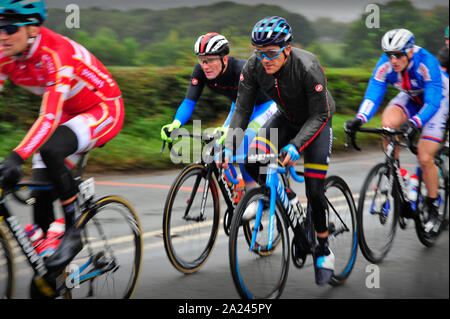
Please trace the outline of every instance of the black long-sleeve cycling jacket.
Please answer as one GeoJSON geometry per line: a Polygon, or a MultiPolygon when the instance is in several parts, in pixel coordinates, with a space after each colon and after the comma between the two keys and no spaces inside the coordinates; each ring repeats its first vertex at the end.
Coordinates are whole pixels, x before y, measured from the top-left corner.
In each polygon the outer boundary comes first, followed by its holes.
{"type": "MultiPolygon", "coordinates": [[[[253,54],[244,66],[240,79],[235,111],[230,123],[230,128],[239,128],[243,130],[247,127],[253,108],[254,103],[259,89],[265,93],[277,103],[279,109],[290,123],[299,128],[299,133],[289,142],[297,147],[300,151],[310,143],[318,134],[335,111],[335,103],[327,88],[324,71],[317,57],[312,53],[293,47],[286,62],[278,72],[273,75],[266,73],[261,61],[253,54]]],[[[233,149],[233,134],[228,134],[225,144],[226,148],[233,149]]]]}

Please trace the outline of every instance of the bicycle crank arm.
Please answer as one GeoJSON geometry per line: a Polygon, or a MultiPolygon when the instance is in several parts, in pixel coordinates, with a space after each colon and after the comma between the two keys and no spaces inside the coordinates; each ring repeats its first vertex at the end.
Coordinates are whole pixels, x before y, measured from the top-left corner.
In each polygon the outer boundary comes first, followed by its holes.
{"type": "Polygon", "coordinates": [[[202,216],[193,217],[187,216],[183,216],[182,218],[187,221],[191,221],[202,222],[206,220],[206,218],[202,216]]]}

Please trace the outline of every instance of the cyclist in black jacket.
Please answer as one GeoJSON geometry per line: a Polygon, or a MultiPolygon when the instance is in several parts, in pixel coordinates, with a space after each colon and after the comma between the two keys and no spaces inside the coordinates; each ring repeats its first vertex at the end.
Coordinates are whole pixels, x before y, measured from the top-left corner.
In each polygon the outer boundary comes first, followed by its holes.
{"type": "MultiPolygon", "coordinates": [[[[326,216],[327,203],[324,194],[324,180],[327,172],[331,150],[332,136],[331,118],[335,110],[334,101],[327,89],[324,72],[316,56],[309,52],[291,47],[289,44],[292,39],[292,30],[284,18],[276,17],[268,17],[259,21],[254,27],[251,38],[255,53],[249,59],[243,69],[240,80],[235,112],[232,117],[225,143],[225,158],[223,167],[227,169],[229,159],[235,146],[234,139],[237,144],[242,136],[237,129],[244,129],[248,123],[258,90],[262,90],[277,103],[279,110],[262,128],[249,147],[246,169],[251,176],[261,184],[265,182],[265,174],[259,174],[260,163],[250,163],[249,158],[258,151],[278,153],[278,146],[286,152],[283,165],[295,165],[300,156],[304,152],[306,196],[313,213],[313,220],[319,243],[315,255],[316,284],[327,284],[333,275],[334,265],[334,255],[328,247],[326,216]],[[277,138],[271,132],[271,128],[277,128],[277,138]]],[[[244,218],[250,218],[257,214],[255,210],[248,212],[250,205],[244,214],[244,218]]]]}

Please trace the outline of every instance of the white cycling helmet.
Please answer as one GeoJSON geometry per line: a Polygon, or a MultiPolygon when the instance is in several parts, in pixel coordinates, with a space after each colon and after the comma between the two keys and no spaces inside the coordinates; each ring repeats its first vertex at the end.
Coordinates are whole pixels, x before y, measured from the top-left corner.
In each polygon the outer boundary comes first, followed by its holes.
{"type": "Polygon", "coordinates": [[[415,42],[415,38],[412,32],[408,30],[404,29],[394,29],[387,32],[383,37],[381,42],[382,48],[384,52],[395,52],[399,51],[406,52],[406,50],[414,46],[415,42]]]}

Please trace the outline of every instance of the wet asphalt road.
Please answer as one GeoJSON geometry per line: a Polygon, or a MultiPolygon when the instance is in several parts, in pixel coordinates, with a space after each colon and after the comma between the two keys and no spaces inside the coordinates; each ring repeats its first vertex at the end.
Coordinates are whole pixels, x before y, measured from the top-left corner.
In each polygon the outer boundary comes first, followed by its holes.
{"type": "MultiPolygon", "coordinates": [[[[177,271],[170,263],[166,255],[161,234],[163,208],[170,185],[178,173],[178,170],[153,173],[122,175],[96,175],[96,192],[98,196],[110,194],[121,195],[132,203],[139,215],[145,236],[142,270],[134,297],[138,299],[231,299],[239,298],[231,277],[228,258],[228,238],[221,227],[213,253],[205,265],[194,275],[185,275],[177,271]]],[[[330,286],[320,287],[315,285],[311,259],[307,260],[306,266],[300,270],[290,265],[288,281],[281,298],[309,299],[324,298],[363,299],[396,298],[449,298],[449,232],[445,231],[433,248],[426,248],[418,240],[411,220],[406,230],[398,229],[393,246],[383,263],[374,268],[359,251],[352,274],[344,285],[335,288],[330,286]],[[379,275],[379,287],[368,287],[366,283],[375,270],[379,275]]],[[[363,152],[349,151],[344,154],[332,157],[328,175],[338,175],[344,178],[352,190],[356,203],[363,180],[372,166],[383,159],[382,151],[363,152]]],[[[28,284],[31,277],[31,270],[23,261],[16,264],[17,273],[15,298],[28,298],[28,284]]],[[[30,209],[11,204],[24,226],[31,221],[30,209]]],[[[414,170],[416,159],[405,151],[401,156],[403,166],[409,170],[414,170]]],[[[294,188],[301,197],[304,192],[298,183],[294,188]]]]}

